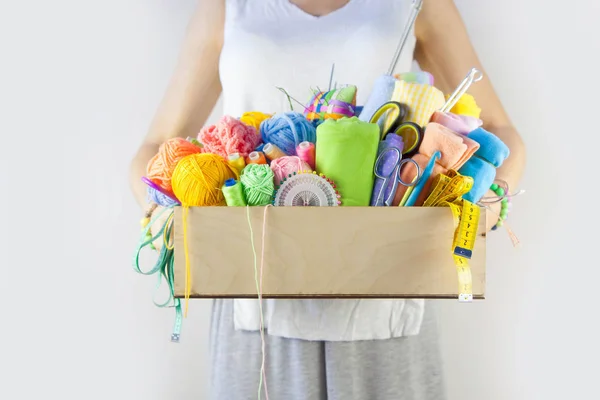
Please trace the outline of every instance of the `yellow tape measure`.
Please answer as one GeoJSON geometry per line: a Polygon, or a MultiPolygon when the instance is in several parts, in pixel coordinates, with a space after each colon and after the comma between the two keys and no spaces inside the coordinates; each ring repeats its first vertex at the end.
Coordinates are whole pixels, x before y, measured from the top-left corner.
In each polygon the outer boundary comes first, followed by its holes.
{"type": "Polygon", "coordinates": [[[434,206],[438,206],[439,203],[446,202],[452,202],[470,191],[474,183],[473,178],[461,175],[457,172],[453,170],[449,170],[447,174],[439,174],[434,180],[432,185],[433,189],[423,205],[427,207],[434,206]]]}
{"type": "Polygon", "coordinates": [[[455,231],[451,250],[457,271],[459,288],[459,301],[468,302],[473,300],[472,287],[472,276],[468,261],[471,257],[475,243],[480,213],[479,207],[472,203],[460,197],[470,190],[473,184],[473,179],[459,174],[451,169],[447,174],[441,174],[436,177],[433,183],[434,188],[424,204],[426,206],[449,207],[452,213],[455,231]]]}

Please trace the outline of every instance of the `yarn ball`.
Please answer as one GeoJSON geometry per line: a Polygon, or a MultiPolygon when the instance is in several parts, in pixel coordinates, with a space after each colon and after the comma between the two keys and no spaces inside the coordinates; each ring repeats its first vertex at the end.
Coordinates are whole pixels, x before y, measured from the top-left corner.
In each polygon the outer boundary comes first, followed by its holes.
{"type": "Polygon", "coordinates": [[[316,142],[316,130],[313,124],[307,120],[303,114],[296,112],[287,112],[274,115],[272,118],[264,120],[260,126],[260,131],[262,138],[265,143],[269,142],[275,145],[288,155],[296,155],[296,146],[303,141],[316,142]]]}
{"type": "Polygon", "coordinates": [[[148,187],[147,192],[147,198],[149,202],[158,204],[159,206],[166,207],[171,207],[179,204],[174,200],[162,193],[151,187],[148,187]]]}
{"type": "Polygon", "coordinates": [[[291,174],[302,171],[307,171],[312,172],[312,170],[308,163],[302,160],[297,156],[288,156],[284,157],[278,158],[271,162],[270,167],[274,174],[274,184],[279,185],[285,177],[287,177],[291,174]]]}
{"type": "Polygon", "coordinates": [[[196,145],[180,137],[176,137],[168,140],[161,145],[157,154],[148,162],[147,167],[146,177],[168,192],[173,192],[171,181],[172,175],[179,161],[185,157],[194,154],[201,153],[202,149],[196,145]]]}
{"type": "Polygon", "coordinates": [[[179,199],[183,206],[216,206],[225,205],[225,200],[221,188],[227,179],[238,179],[239,176],[237,170],[231,166],[220,156],[208,153],[194,154],[182,159],[178,164],[173,173],[172,181],[173,191],[176,197],[179,199]]]}
{"type": "Polygon", "coordinates": [[[247,125],[237,119],[230,116],[223,116],[216,124],[204,127],[200,132],[198,136],[199,141],[204,145],[205,151],[226,157],[230,154],[237,153],[244,157],[254,150],[259,143],[260,139],[255,128],[247,125]]]}
{"type": "Polygon", "coordinates": [[[240,117],[240,121],[247,125],[255,128],[259,133],[260,124],[265,120],[272,117],[272,114],[266,114],[261,112],[255,111],[246,112],[240,117]]]}
{"type": "MultiPolygon", "coordinates": [[[[476,103],[475,99],[472,95],[468,93],[464,93],[455,104],[450,111],[455,114],[460,115],[472,117],[478,119],[480,118],[481,110],[476,103]]],[[[446,96],[447,99],[450,96],[446,96]]]]}
{"type": "Polygon", "coordinates": [[[240,178],[249,207],[250,206],[259,206],[271,204],[274,191],[274,174],[269,165],[263,164],[249,164],[244,169],[240,178]]]}
{"type": "Polygon", "coordinates": [[[358,87],[351,85],[349,86],[324,92],[319,92],[314,95],[308,104],[305,109],[306,118],[311,121],[317,119],[339,119],[345,117],[351,117],[355,116],[356,110],[355,111],[357,88],[358,87]]]}

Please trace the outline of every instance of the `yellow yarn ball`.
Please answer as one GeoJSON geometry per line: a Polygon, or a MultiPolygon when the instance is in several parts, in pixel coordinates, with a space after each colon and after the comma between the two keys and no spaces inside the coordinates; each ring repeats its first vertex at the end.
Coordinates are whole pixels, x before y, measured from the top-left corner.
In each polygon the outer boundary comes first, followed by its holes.
{"type": "Polygon", "coordinates": [[[187,156],[179,161],[173,173],[171,180],[173,192],[183,205],[192,207],[197,206],[216,206],[225,205],[225,200],[221,188],[226,180],[231,178],[238,179],[239,177],[237,170],[229,165],[222,157],[215,154],[207,153],[199,153],[187,156]]]}
{"type": "Polygon", "coordinates": [[[263,121],[272,117],[272,115],[256,111],[246,112],[240,117],[240,121],[245,124],[253,127],[259,132],[260,125],[263,121]]]}
{"type": "Polygon", "coordinates": [[[475,100],[473,96],[467,93],[464,93],[450,111],[455,114],[459,115],[470,116],[475,118],[479,118],[481,113],[481,109],[477,105],[475,100]]]}

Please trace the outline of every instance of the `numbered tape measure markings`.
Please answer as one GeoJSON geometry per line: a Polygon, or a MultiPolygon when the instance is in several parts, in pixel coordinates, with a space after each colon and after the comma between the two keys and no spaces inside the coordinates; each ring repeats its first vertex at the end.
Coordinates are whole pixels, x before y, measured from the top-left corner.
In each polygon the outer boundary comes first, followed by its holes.
{"type": "Polygon", "coordinates": [[[433,185],[434,189],[429,196],[423,206],[436,206],[445,201],[453,201],[465,194],[473,187],[473,180],[471,177],[463,176],[453,170],[449,170],[446,174],[440,174],[436,177],[433,185]]]}
{"type": "Polygon", "coordinates": [[[479,214],[479,208],[475,207],[472,203],[460,199],[453,202],[444,202],[439,205],[449,207],[453,215],[454,231],[454,236],[452,246],[452,252],[454,261],[457,269],[459,296],[459,301],[464,302],[472,301],[472,276],[468,261],[472,254],[476,235],[477,223],[473,220],[478,220],[479,214]]]}
{"type": "Polygon", "coordinates": [[[441,200],[453,201],[459,198],[463,195],[467,193],[471,188],[473,183],[472,179],[467,179],[470,177],[461,176],[457,176],[452,178],[441,200]]]}
{"type": "Polygon", "coordinates": [[[437,199],[439,198],[450,181],[450,178],[443,174],[439,174],[434,180],[432,185],[434,189],[432,191],[426,200],[423,205],[425,207],[436,206],[437,199]]]}
{"type": "Polygon", "coordinates": [[[480,214],[480,209],[472,203],[465,200],[461,200],[463,210],[462,214],[463,216],[460,221],[459,234],[458,238],[459,240],[454,250],[454,253],[469,259],[471,258],[477,234],[477,231],[480,214]]]}
{"type": "MultiPolygon", "coordinates": [[[[475,244],[476,236],[477,224],[475,224],[466,220],[470,218],[475,216],[472,214],[468,214],[466,218],[465,217],[461,218],[460,226],[458,232],[456,240],[454,244],[453,252],[455,255],[470,259],[472,256],[473,249],[475,244]]],[[[463,216],[466,213],[463,211],[463,216]]]]}

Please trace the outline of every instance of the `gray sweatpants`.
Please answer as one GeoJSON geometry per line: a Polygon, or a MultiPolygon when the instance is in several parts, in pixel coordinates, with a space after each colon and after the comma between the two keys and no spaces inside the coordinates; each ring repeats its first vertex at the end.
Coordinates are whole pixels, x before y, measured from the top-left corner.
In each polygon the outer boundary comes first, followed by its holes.
{"type": "MultiPolygon", "coordinates": [[[[430,303],[426,302],[425,315],[420,335],[387,340],[342,342],[325,342],[288,339],[266,335],[266,370],[269,396],[270,400],[440,400],[446,399],[441,372],[442,366],[439,350],[436,323],[430,303]]],[[[213,306],[210,344],[212,361],[211,400],[257,400],[258,387],[262,357],[260,333],[236,331],[233,324],[233,300],[215,300],[213,306]]]]}

